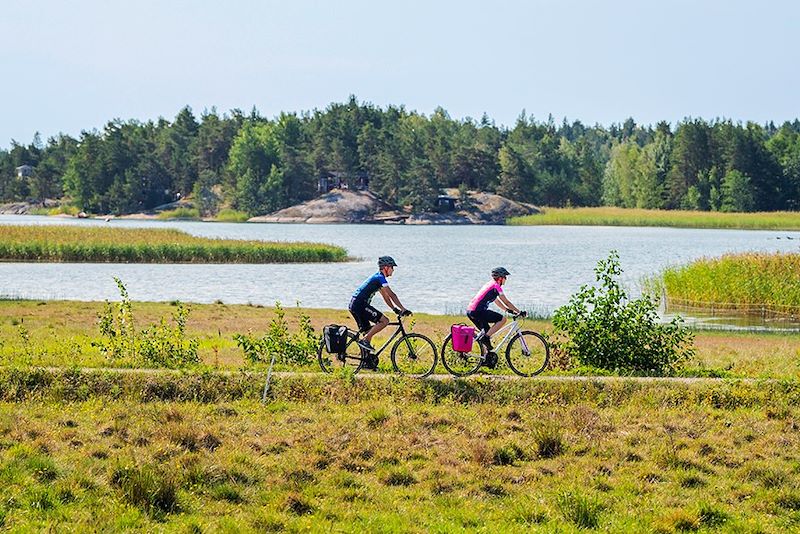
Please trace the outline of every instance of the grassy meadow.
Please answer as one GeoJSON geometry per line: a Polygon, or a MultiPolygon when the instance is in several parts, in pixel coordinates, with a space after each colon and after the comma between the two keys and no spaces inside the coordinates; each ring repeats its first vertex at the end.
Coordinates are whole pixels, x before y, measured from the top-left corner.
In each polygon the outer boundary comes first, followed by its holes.
{"type": "Polygon", "coordinates": [[[585,208],[542,208],[543,212],[539,214],[512,218],[506,222],[511,225],[576,225],[599,226],[648,226],[694,228],[743,229],[760,230],[800,230],[800,212],[725,213],[693,211],[634,209],[610,207],[587,207],[585,208]]]}
{"type": "Polygon", "coordinates": [[[9,225],[0,225],[0,261],[43,262],[100,262],[123,263],[283,263],[347,261],[347,252],[341,247],[323,244],[229,240],[196,237],[175,229],[138,229],[105,227],[9,225]]]}
{"type": "MultiPolygon", "coordinates": [[[[96,529],[150,532],[578,532],[789,532],[800,527],[800,391],[791,385],[725,383],[665,384],[517,381],[467,381],[351,380],[346,377],[276,378],[268,403],[257,402],[260,380],[227,399],[225,389],[215,382],[206,401],[159,400],[153,393],[173,394],[164,378],[159,391],[152,378],[134,377],[150,400],[129,396],[125,387],[94,394],[83,389],[80,374],[65,373],[47,388],[40,373],[19,378],[31,394],[26,400],[0,401],[0,480],[5,491],[0,506],[0,527],[16,531],[45,530],[83,531],[96,529]],[[57,390],[70,396],[59,400],[57,390]]],[[[196,377],[170,378],[177,386],[196,377]]]]}
{"type": "Polygon", "coordinates": [[[718,258],[703,258],[684,266],[667,269],[664,273],[661,281],[670,304],[727,310],[738,310],[746,313],[765,314],[800,317],[800,253],[738,253],[724,255],[718,258]]]}
{"type": "MultiPolygon", "coordinates": [[[[0,486],[0,530],[18,531],[249,532],[647,532],[651,533],[708,532],[762,533],[798,530],[800,521],[800,338],[790,335],[711,332],[697,333],[694,372],[723,371],[727,376],[778,379],[765,381],[598,378],[511,380],[477,376],[466,380],[417,380],[391,375],[384,356],[380,379],[369,373],[324,375],[313,366],[292,369],[312,373],[274,375],[266,403],[261,404],[265,369],[247,365],[232,336],[240,332],[264,333],[275,314],[274,308],[227,304],[192,305],[187,334],[200,340],[201,364],[182,370],[114,371],[95,346],[103,303],[0,300],[0,486]]],[[[351,324],[347,311],[286,308],[286,321],[293,330],[307,313],[316,329],[327,323],[351,324]]],[[[413,329],[439,341],[458,316],[413,315],[413,329]]],[[[132,303],[137,329],[172,314],[173,303],[132,303]]],[[[527,321],[529,327],[548,332],[548,321],[527,321]]]]}
{"type": "MultiPolygon", "coordinates": [[[[95,345],[100,339],[98,319],[104,308],[104,303],[92,302],[0,300],[0,365],[107,367],[115,365],[103,356],[95,345]]],[[[695,343],[697,350],[696,358],[688,364],[684,374],[688,376],[717,375],[742,378],[800,378],[800,336],[789,334],[767,334],[707,331],[697,333],[695,343]]],[[[187,326],[187,336],[198,339],[201,365],[214,369],[237,370],[246,365],[242,352],[232,337],[237,333],[264,334],[276,312],[270,307],[218,304],[192,304],[187,326]]],[[[298,329],[300,313],[308,314],[317,332],[327,323],[353,325],[353,319],[346,310],[317,309],[286,307],[286,320],[291,331],[298,329]]],[[[452,324],[464,320],[459,316],[416,314],[405,324],[431,338],[438,347],[452,324]]],[[[161,317],[169,317],[175,309],[174,303],[153,303],[133,302],[133,308],[137,327],[142,328],[158,322],[161,317]]],[[[525,327],[547,333],[552,329],[548,321],[526,320],[525,327]]],[[[391,372],[391,365],[387,350],[381,357],[381,372],[391,372]]],[[[290,368],[278,365],[279,370],[302,370],[317,371],[316,363],[304,368],[290,368]]],[[[495,373],[504,374],[511,372],[502,364],[495,373]]],[[[387,338],[382,333],[375,338],[379,344],[387,338]]],[[[440,362],[436,372],[446,373],[440,362]]],[[[558,374],[564,372],[553,370],[545,374],[558,374]]]]}

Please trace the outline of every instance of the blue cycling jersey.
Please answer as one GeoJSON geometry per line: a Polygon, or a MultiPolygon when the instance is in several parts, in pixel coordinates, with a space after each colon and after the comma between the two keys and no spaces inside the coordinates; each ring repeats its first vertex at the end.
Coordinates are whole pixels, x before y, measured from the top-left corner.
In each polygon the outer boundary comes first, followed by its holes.
{"type": "Polygon", "coordinates": [[[381,272],[377,272],[365,280],[356,290],[353,294],[353,299],[368,304],[370,303],[375,293],[382,287],[388,286],[388,282],[385,277],[381,272]]]}

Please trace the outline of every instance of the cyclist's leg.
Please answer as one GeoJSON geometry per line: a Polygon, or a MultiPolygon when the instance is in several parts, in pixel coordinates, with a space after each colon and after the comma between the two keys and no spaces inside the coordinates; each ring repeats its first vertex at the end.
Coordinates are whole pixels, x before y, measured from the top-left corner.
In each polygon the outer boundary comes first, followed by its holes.
{"type": "Polygon", "coordinates": [[[506,324],[507,318],[500,314],[492,310],[487,310],[483,312],[485,320],[490,323],[494,323],[491,327],[487,332],[487,337],[490,337],[506,324]]]}
{"type": "Polygon", "coordinates": [[[370,305],[366,305],[363,310],[363,316],[367,318],[372,323],[376,323],[367,332],[364,337],[364,341],[370,342],[373,336],[385,328],[389,323],[389,319],[379,311],[370,305]]]}

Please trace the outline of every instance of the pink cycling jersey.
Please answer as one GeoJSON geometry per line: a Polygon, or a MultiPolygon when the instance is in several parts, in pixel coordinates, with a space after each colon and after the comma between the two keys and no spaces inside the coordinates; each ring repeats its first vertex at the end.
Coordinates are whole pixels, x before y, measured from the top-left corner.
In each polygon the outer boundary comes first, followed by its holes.
{"type": "Polygon", "coordinates": [[[493,280],[483,286],[473,299],[470,302],[466,310],[470,312],[487,309],[489,304],[493,302],[499,295],[503,293],[501,285],[493,280]]]}

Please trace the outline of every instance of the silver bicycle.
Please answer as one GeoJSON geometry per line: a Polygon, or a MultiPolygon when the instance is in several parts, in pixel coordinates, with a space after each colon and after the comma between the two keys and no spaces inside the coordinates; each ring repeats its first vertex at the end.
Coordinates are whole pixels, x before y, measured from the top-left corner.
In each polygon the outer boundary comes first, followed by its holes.
{"type": "MultiPolygon", "coordinates": [[[[494,345],[494,350],[497,355],[505,345],[505,359],[512,371],[518,375],[527,377],[539,374],[547,367],[549,359],[549,347],[546,340],[540,333],[530,330],[523,330],[521,324],[524,318],[523,314],[512,315],[512,319],[493,335],[493,340],[502,339],[494,345]]],[[[474,342],[470,351],[464,352],[454,350],[450,333],[444,340],[441,351],[442,362],[447,371],[456,376],[462,377],[470,375],[476,372],[486,360],[486,348],[482,343],[474,342]]]]}

